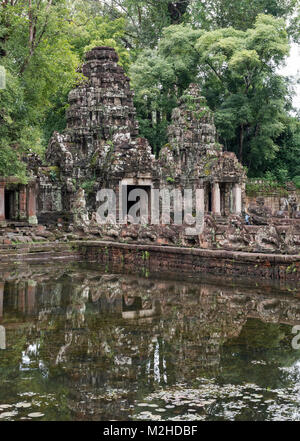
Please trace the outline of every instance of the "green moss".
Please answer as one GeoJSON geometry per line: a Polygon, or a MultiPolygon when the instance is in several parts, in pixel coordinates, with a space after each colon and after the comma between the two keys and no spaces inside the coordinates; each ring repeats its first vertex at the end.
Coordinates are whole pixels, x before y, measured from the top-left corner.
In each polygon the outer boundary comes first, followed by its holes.
{"type": "Polygon", "coordinates": [[[93,169],[94,168],[97,166],[99,155],[98,157],[98,153],[95,153],[92,157],[90,161],[90,165],[93,169]]]}
{"type": "Polygon", "coordinates": [[[89,180],[82,183],[82,185],[81,185],[83,189],[84,189],[87,194],[89,194],[93,192],[96,181],[94,178],[93,180],[89,180]]]}
{"type": "Polygon", "coordinates": [[[60,168],[57,166],[49,166],[51,167],[43,168],[41,169],[41,173],[48,177],[53,181],[57,181],[60,177],[60,168]]]}
{"type": "Polygon", "coordinates": [[[300,176],[296,176],[293,178],[293,182],[298,189],[300,189],[300,176]]]}
{"type": "Polygon", "coordinates": [[[175,182],[175,179],[171,177],[167,177],[166,179],[167,183],[171,183],[171,184],[175,182]]]}
{"type": "Polygon", "coordinates": [[[286,268],[286,273],[289,274],[297,272],[297,266],[296,268],[295,264],[292,264],[286,268]]]}
{"type": "Polygon", "coordinates": [[[265,179],[260,179],[259,182],[255,179],[249,179],[247,183],[246,184],[246,192],[247,196],[253,197],[258,196],[265,196],[272,195],[276,192],[279,196],[286,197],[287,197],[289,193],[288,192],[285,188],[276,181],[272,181],[265,179]]]}

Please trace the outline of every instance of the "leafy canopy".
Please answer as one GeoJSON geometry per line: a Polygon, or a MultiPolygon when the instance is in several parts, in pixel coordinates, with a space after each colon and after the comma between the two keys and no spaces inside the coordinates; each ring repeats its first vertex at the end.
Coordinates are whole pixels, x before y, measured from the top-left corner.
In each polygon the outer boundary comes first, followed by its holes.
{"type": "MultiPolygon", "coordinates": [[[[288,106],[288,90],[285,80],[277,72],[278,67],[289,52],[288,38],[283,19],[277,19],[268,15],[261,14],[257,17],[254,27],[243,31],[230,27],[210,31],[196,30],[188,25],[177,25],[166,28],[157,49],[142,53],[131,67],[132,83],[136,91],[136,103],[143,127],[152,128],[154,132],[162,119],[170,119],[171,111],[178,99],[191,82],[198,82],[211,108],[215,113],[215,118],[220,140],[227,149],[235,151],[243,162],[255,173],[275,157],[279,147],[276,140],[284,130],[284,119],[288,106]],[[153,111],[159,114],[159,118],[153,118],[153,111]]],[[[157,151],[162,146],[156,146],[157,151]]]]}

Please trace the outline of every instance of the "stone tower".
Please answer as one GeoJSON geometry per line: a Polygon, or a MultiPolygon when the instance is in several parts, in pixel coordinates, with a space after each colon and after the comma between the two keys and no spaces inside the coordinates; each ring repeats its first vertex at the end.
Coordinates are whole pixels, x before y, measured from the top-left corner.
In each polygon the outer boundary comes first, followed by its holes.
{"type": "Polygon", "coordinates": [[[192,83],[179,102],[179,106],[172,111],[172,122],[168,130],[169,142],[162,150],[160,154],[160,163],[164,180],[176,182],[180,187],[196,189],[200,187],[203,191],[203,203],[204,211],[219,216],[227,216],[231,213],[241,214],[242,205],[242,188],[245,177],[245,171],[233,152],[223,152],[223,147],[216,141],[216,130],[212,113],[206,104],[204,99],[201,95],[198,85],[192,83]]]}
{"type": "Polygon", "coordinates": [[[108,141],[113,139],[116,134],[122,134],[128,141],[137,137],[138,133],[138,125],[135,118],[135,109],[133,103],[133,92],[130,90],[129,79],[124,73],[123,68],[117,64],[118,57],[114,49],[106,47],[97,47],[86,54],[86,63],[83,67],[83,74],[87,79],[86,83],[71,91],[69,95],[70,108],[67,112],[67,131],[70,135],[72,142],[78,146],[78,150],[84,155],[93,153],[101,143],[101,141],[108,141]]]}
{"type": "MultiPolygon", "coordinates": [[[[125,74],[123,68],[118,65],[118,56],[113,48],[105,47],[97,47],[86,54],[86,62],[83,67],[82,72],[86,78],[85,82],[69,93],[69,102],[70,106],[67,112],[67,127],[62,135],[55,133],[50,141],[46,155],[46,159],[51,163],[64,167],[63,172],[76,178],[89,177],[92,169],[98,177],[104,172],[108,171],[117,155],[121,161],[120,166],[124,152],[135,149],[139,146],[147,150],[147,154],[152,153],[146,141],[138,138],[138,123],[136,119],[136,113],[133,103],[133,92],[130,88],[130,80],[125,74]]],[[[127,168],[131,165],[127,162],[127,168]]]]}
{"type": "Polygon", "coordinates": [[[130,82],[122,67],[118,65],[118,56],[113,48],[105,47],[96,47],[86,54],[82,72],[86,79],[83,83],[69,93],[69,108],[66,115],[68,125],[62,134],[55,132],[50,141],[45,157],[50,165],[59,167],[59,173],[66,211],[70,205],[70,195],[81,187],[89,187],[89,191],[94,197],[98,189],[107,188],[117,190],[120,182],[127,180],[132,185],[139,185],[139,179],[147,178],[147,186],[155,173],[155,160],[151,153],[151,148],[147,140],[139,137],[138,123],[136,119],[136,113],[133,102],[134,93],[130,88],[130,82]]]}

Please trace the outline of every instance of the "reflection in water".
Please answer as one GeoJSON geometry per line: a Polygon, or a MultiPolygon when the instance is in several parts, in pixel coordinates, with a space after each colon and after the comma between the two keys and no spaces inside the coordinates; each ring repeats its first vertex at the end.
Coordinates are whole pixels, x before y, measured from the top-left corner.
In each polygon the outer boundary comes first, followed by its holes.
{"type": "Polygon", "coordinates": [[[0,348],[1,350],[5,350],[6,348],[6,331],[4,327],[2,326],[0,326],[0,348]]]}
{"type": "Polygon", "coordinates": [[[158,277],[144,278],[135,275],[109,274],[91,266],[68,265],[60,268],[27,267],[20,272],[7,270],[0,274],[0,355],[0,419],[90,420],[167,419],[243,420],[288,419],[300,419],[299,399],[300,389],[300,352],[292,349],[292,326],[300,323],[300,303],[296,292],[287,287],[239,285],[213,280],[199,280],[181,281],[158,277]]]}

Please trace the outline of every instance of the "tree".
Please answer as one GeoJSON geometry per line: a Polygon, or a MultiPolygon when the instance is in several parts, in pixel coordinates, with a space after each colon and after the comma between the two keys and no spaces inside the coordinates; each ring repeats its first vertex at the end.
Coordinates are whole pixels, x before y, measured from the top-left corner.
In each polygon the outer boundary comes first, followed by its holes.
{"type": "Polygon", "coordinates": [[[162,34],[164,28],[174,24],[178,24],[184,21],[191,0],[180,0],[176,1],[164,0],[104,0],[103,14],[111,20],[122,17],[126,19],[126,31],[123,40],[126,46],[132,50],[137,51],[143,48],[154,48],[162,34]]]}
{"type": "Polygon", "coordinates": [[[238,146],[237,152],[240,160],[253,169],[263,161],[274,157],[277,147],[274,141],[284,128],[280,116],[285,113],[285,106],[288,93],[283,79],[276,73],[276,69],[288,53],[288,41],[283,20],[264,15],[259,15],[254,27],[244,32],[234,30],[230,28],[208,32],[199,39],[196,46],[203,64],[204,75],[207,79],[204,83],[204,88],[212,88],[216,82],[220,83],[222,93],[213,94],[213,89],[209,97],[209,103],[216,112],[216,121],[221,137],[225,139],[228,147],[234,151],[237,144],[238,146]],[[230,134],[227,126],[229,122],[230,134]]]}
{"type": "Polygon", "coordinates": [[[280,148],[279,149],[274,160],[269,162],[263,172],[268,172],[275,178],[273,179],[283,183],[289,180],[294,180],[298,187],[300,187],[300,123],[299,119],[291,116],[287,116],[285,122],[285,126],[284,130],[276,141],[280,148]]]}
{"type": "MultiPolygon", "coordinates": [[[[137,94],[136,102],[138,110],[147,103],[148,108],[159,107],[159,113],[169,115],[175,103],[174,98],[178,98],[193,80],[198,82],[209,105],[214,112],[220,139],[227,149],[235,151],[241,160],[254,174],[265,162],[273,159],[279,147],[276,143],[276,139],[284,129],[282,118],[286,113],[288,102],[288,91],[285,81],[277,72],[277,68],[288,53],[289,47],[284,20],[265,15],[258,15],[254,27],[244,31],[228,28],[204,32],[185,25],[172,26],[164,30],[162,38],[157,49],[150,54],[141,55],[131,69],[131,74],[137,94]],[[168,82],[163,80],[162,69],[168,73],[168,82]],[[156,72],[160,72],[161,81],[156,72]]],[[[145,114],[139,111],[143,120],[145,114]]]]}
{"type": "MultiPolygon", "coordinates": [[[[78,77],[76,70],[80,59],[73,53],[65,35],[67,4],[64,0],[59,1],[45,0],[14,0],[1,2],[0,19],[2,34],[1,46],[2,54],[1,63],[6,68],[7,76],[7,88],[0,91],[1,106],[0,111],[2,122],[0,129],[2,154],[10,158],[11,164],[15,164],[15,174],[19,173],[23,165],[16,166],[19,159],[30,150],[41,153],[43,142],[43,125],[46,113],[52,106],[52,100],[54,96],[65,93],[74,83],[78,77]]],[[[13,167],[6,168],[3,161],[1,174],[13,173],[13,167]]]]}
{"type": "Polygon", "coordinates": [[[232,27],[238,30],[246,30],[254,26],[256,19],[259,14],[264,14],[271,15],[278,18],[286,18],[292,15],[299,0],[210,0],[191,0],[189,8],[189,13],[187,17],[188,21],[192,24],[210,30],[220,28],[232,27]]]}
{"type": "Polygon", "coordinates": [[[197,73],[197,55],[194,46],[202,31],[196,30],[180,25],[173,25],[163,30],[163,37],[157,50],[146,50],[142,52],[130,69],[130,76],[132,80],[132,86],[135,91],[135,104],[137,108],[140,125],[140,130],[143,136],[147,138],[152,146],[155,153],[158,154],[161,146],[167,142],[167,138],[166,129],[171,120],[171,114],[174,107],[176,106],[178,98],[182,95],[184,91],[194,79],[197,73]]]}
{"type": "Polygon", "coordinates": [[[124,25],[123,18],[110,23],[102,17],[91,14],[91,4],[83,1],[72,2],[68,0],[3,0],[0,4],[0,52],[2,56],[0,62],[7,70],[7,86],[5,90],[0,90],[0,144],[1,154],[0,175],[15,174],[24,174],[24,166],[20,162],[20,158],[31,150],[41,154],[54,130],[62,130],[65,125],[65,114],[68,93],[83,77],[78,72],[78,67],[82,61],[84,52],[90,47],[100,44],[114,46],[119,51],[121,62],[126,67],[129,63],[129,55],[120,42],[124,25]],[[10,168],[6,166],[7,162],[11,164],[10,168]]]}

